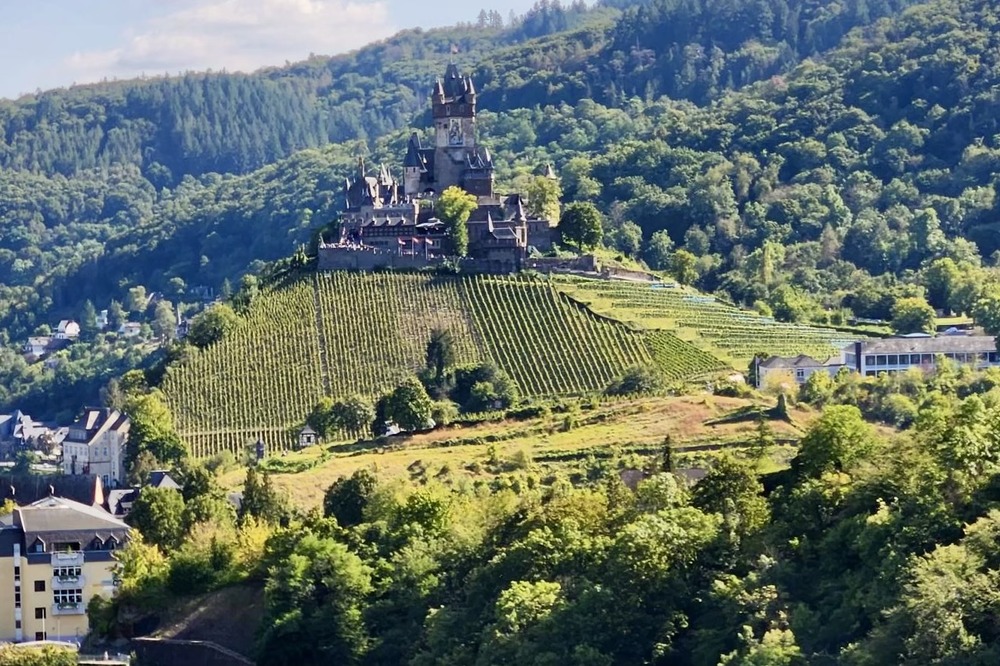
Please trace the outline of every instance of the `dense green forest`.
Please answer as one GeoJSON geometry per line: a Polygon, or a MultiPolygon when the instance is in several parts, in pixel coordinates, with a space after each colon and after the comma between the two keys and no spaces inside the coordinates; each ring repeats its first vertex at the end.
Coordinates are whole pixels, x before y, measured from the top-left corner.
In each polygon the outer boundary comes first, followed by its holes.
{"type": "Polygon", "coordinates": [[[593,9],[547,2],[514,22],[491,19],[450,30],[411,31],[354,53],[245,75],[211,74],[75,87],[2,103],[0,196],[0,330],[13,343],[61,316],[78,316],[85,299],[103,307],[136,284],[152,290],[220,288],[309,242],[316,230],[332,222],[343,203],[339,186],[360,153],[398,169],[406,135],[427,125],[427,87],[450,57],[475,71],[483,102],[479,125],[483,142],[494,149],[501,189],[524,188],[535,168],[551,161],[561,177],[564,202],[593,201],[604,214],[606,245],[664,271],[683,265],[685,281],[783,320],[827,322],[851,316],[891,320],[904,298],[976,317],[992,330],[998,318],[994,268],[997,154],[997,9],[983,0],[818,3],[775,0],[754,3],[653,1],[602,4],[593,9]],[[177,121],[145,96],[176,106],[191,128],[177,133],[177,121]],[[331,131],[331,119],[340,114],[370,128],[331,131]],[[106,122],[123,127],[120,140],[105,134],[106,122]]]}
{"type": "Polygon", "coordinates": [[[249,467],[238,516],[207,469],[182,462],[184,490],[144,490],[128,519],[145,535],[122,552],[121,594],[112,602],[93,601],[89,610],[93,627],[113,637],[178,598],[239,583],[262,587],[264,611],[254,646],[242,643],[259,664],[658,664],[716,666],[995,664],[1000,654],[996,624],[1000,457],[1000,377],[995,369],[981,374],[945,363],[935,372],[862,379],[845,371],[833,379],[818,372],[798,395],[823,410],[805,431],[788,470],[761,475],[758,470],[775,450],[769,419],[760,412],[756,437],[747,447],[714,456],[706,476],[690,488],[667,441],[656,456],[621,455],[614,447],[557,472],[533,462],[529,452],[502,458],[485,446],[474,477],[415,463],[407,480],[385,480],[364,468],[328,487],[321,511],[291,508],[265,473],[249,467]],[[900,413],[899,404],[910,403],[912,420],[900,430],[876,430],[854,404],[864,404],[865,415],[900,413]],[[644,479],[632,490],[620,480],[622,470],[644,471],[644,479]]]}

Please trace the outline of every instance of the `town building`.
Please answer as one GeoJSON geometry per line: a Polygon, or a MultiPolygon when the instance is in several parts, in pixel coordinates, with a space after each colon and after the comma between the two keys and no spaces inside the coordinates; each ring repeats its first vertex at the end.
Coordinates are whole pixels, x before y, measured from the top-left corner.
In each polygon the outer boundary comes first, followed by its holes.
{"type": "Polygon", "coordinates": [[[78,323],[72,320],[61,320],[57,326],[54,337],[59,340],[74,340],[78,338],[80,334],[80,327],[78,323]]]}
{"type": "Polygon", "coordinates": [[[30,363],[38,361],[55,352],[65,348],[70,344],[71,340],[63,338],[57,338],[53,336],[31,336],[22,347],[25,359],[30,363]]]}
{"type": "Polygon", "coordinates": [[[517,269],[531,247],[544,251],[551,247],[551,228],[554,222],[529,216],[526,199],[520,194],[501,195],[495,191],[494,162],[489,149],[477,143],[477,93],[471,77],[462,74],[453,63],[435,84],[431,99],[435,144],[425,147],[416,133],[411,136],[403,162],[403,177],[401,182],[383,165],[370,172],[363,160],[359,160],[357,172],[344,183],[345,211],[341,217],[339,237],[335,243],[320,245],[320,268],[336,267],[346,253],[369,253],[376,264],[399,265],[388,258],[402,256],[414,258],[405,265],[415,265],[444,256],[448,251],[445,223],[435,214],[435,200],[448,187],[459,187],[475,197],[478,205],[467,221],[470,257],[485,264],[517,269]]]}
{"type": "Polygon", "coordinates": [[[941,358],[957,364],[968,365],[978,368],[1000,367],[1000,355],[993,336],[969,335],[959,331],[940,335],[915,334],[879,339],[856,341],[844,347],[840,353],[823,362],[804,355],[793,357],[773,357],[757,362],[757,388],[762,387],[776,373],[790,376],[800,385],[816,372],[826,372],[833,376],[843,367],[867,377],[873,377],[883,373],[903,372],[915,368],[927,371],[934,369],[941,358]]]}
{"type": "Polygon", "coordinates": [[[129,527],[103,509],[55,496],[49,496],[26,506],[15,508],[12,514],[0,517],[0,641],[15,642],[38,640],[81,641],[89,631],[86,607],[93,595],[111,597],[115,594],[114,552],[127,542],[129,527]]]}
{"type": "Polygon", "coordinates": [[[817,372],[823,372],[833,376],[842,368],[847,367],[843,354],[839,356],[835,356],[823,361],[818,360],[807,355],[800,355],[793,357],[780,357],[776,356],[756,361],[756,374],[757,388],[761,388],[773,381],[776,376],[782,379],[792,379],[798,384],[802,384],[813,374],[817,372]]]}
{"type": "Polygon", "coordinates": [[[933,369],[939,357],[947,359],[955,363],[982,368],[1000,365],[1000,355],[996,347],[996,339],[992,336],[958,334],[931,336],[921,334],[876,340],[858,341],[846,354],[847,359],[854,369],[863,376],[875,376],[884,372],[891,373],[905,371],[912,368],[933,369]]]}
{"type": "Polygon", "coordinates": [[[9,458],[21,451],[34,450],[49,452],[55,450],[67,434],[67,429],[49,425],[35,420],[18,409],[9,414],[0,414],[0,457],[9,458]]]}
{"type": "Polygon", "coordinates": [[[100,476],[106,488],[117,488],[125,482],[125,448],[131,423],[126,415],[117,410],[102,408],[87,408],[81,417],[70,426],[66,437],[63,441],[63,473],[68,475],[89,474],[100,476]]]}

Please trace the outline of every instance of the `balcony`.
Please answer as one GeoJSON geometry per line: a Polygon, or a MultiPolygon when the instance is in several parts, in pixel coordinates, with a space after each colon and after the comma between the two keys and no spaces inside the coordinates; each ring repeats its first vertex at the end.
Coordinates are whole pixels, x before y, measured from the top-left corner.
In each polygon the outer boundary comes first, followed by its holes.
{"type": "Polygon", "coordinates": [[[52,615],[55,616],[78,615],[86,614],[85,605],[81,602],[65,602],[63,603],[57,603],[52,605],[52,615]]]}
{"type": "Polygon", "coordinates": [[[85,559],[83,551],[67,551],[65,552],[55,552],[51,554],[51,566],[56,567],[83,566],[85,559]]]}
{"type": "Polygon", "coordinates": [[[52,589],[82,589],[86,583],[85,577],[82,575],[77,576],[53,576],[52,581],[52,589]]]}

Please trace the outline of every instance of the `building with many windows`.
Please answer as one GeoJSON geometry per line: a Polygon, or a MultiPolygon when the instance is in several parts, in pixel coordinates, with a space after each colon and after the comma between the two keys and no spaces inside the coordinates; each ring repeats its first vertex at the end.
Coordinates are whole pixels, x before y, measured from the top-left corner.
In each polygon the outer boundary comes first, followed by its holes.
{"type": "Polygon", "coordinates": [[[822,362],[805,355],[794,357],[773,357],[757,362],[757,387],[762,387],[769,376],[779,373],[781,377],[793,377],[796,383],[803,384],[814,372],[825,372],[833,376],[843,367],[867,377],[873,377],[883,373],[903,372],[915,368],[931,371],[942,357],[954,363],[982,368],[994,366],[1000,367],[1000,357],[994,337],[956,333],[935,336],[916,334],[880,339],[858,341],[843,348],[840,354],[822,362]]]}
{"type": "Polygon", "coordinates": [[[876,340],[857,341],[852,349],[847,350],[849,365],[863,376],[875,376],[884,372],[890,373],[904,371],[914,368],[933,369],[939,357],[951,360],[956,363],[978,367],[1000,366],[1000,355],[997,351],[995,337],[956,334],[935,336],[921,335],[905,336],[876,340]]]}
{"type": "Polygon", "coordinates": [[[81,640],[88,633],[87,604],[94,595],[109,597],[115,593],[114,568],[114,551],[123,546],[128,538],[129,526],[102,509],[51,495],[24,507],[15,508],[12,514],[0,517],[0,642],[17,642],[37,640],[81,640]]]}
{"type": "Polygon", "coordinates": [[[123,484],[125,479],[125,449],[131,422],[124,413],[113,409],[87,408],[81,417],[69,427],[67,436],[63,441],[63,473],[69,475],[95,475],[101,478],[105,488],[115,488],[123,484]]]}

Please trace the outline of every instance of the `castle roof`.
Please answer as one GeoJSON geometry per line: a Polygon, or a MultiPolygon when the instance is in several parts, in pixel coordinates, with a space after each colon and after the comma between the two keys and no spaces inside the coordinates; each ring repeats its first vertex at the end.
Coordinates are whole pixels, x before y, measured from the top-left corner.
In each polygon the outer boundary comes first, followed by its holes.
{"type": "Polygon", "coordinates": [[[412,134],[408,143],[407,153],[403,163],[404,168],[419,168],[423,169],[425,165],[422,157],[420,153],[421,148],[418,135],[416,133],[412,134]]]}

